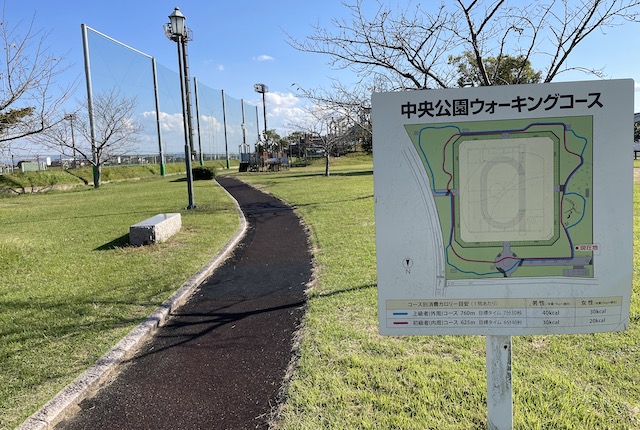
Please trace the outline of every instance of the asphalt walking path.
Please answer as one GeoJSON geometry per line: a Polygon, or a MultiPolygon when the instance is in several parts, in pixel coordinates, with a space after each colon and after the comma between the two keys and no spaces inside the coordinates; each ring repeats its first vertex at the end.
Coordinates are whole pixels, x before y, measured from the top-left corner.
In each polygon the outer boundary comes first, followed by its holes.
{"type": "Polygon", "coordinates": [[[125,362],[116,377],[91,397],[82,401],[76,414],[59,423],[55,428],[68,430],[77,429],[265,429],[278,397],[291,357],[293,337],[304,313],[305,289],[312,276],[311,256],[306,231],[292,209],[273,197],[259,191],[233,178],[221,177],[216,180],[237,200],[247,220],[248,231],[229,259],[212,274],[183,306],[179,307],[133,357],[125,362]]]}

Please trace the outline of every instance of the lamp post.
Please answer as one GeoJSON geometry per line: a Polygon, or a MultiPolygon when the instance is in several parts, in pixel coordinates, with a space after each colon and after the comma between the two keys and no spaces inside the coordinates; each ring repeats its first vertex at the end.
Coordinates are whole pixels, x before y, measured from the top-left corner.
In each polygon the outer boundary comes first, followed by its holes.
{"type": "Polygon", "coordinates": [[[176,7],[171,15],[169,15],[170,22],[165,27],[165,33],[168,38],[177,43],[178,53],[178,62],[180,74],[180,78],[185,144],[185,161],[187,173],[188,203],[187,209],[193,209],[197,207],[194,202],[193,183],[193,175],[191,162],[193,137],[188,76],[188,70],[186,50],[187,41],[189,41],[188,30],[185,24],[186,17],[180,12],[179,8],[176,7]]]}
{"type": "Polygon", "coordinates": [[[254,91],[258,93],[262,94],[263,109],[264,129],[264,138],[263,153],[261,156],[263,163],[263,168],[266,161],[264,155],[264,151],[266,151],[268,142],[267,139],[267,122],[266,99],[266,93],[269,91],[266,85],[262,83],[258,83],[254,85],[254,91]]]}

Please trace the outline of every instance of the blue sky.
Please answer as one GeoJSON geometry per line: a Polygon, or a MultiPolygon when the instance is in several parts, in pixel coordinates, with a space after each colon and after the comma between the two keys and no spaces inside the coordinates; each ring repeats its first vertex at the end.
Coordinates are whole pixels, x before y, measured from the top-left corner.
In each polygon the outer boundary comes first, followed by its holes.
{"type": "MultiPolygon", "coordinates": [[[[345,74],[327,67],[325,57],[296,51],[288,45],[285,32],[300,38],[312,33],[312,24],[328,25],[332,17],[344,14],[344,8],[338,0],[308,1],[279,0],[271,2],[248,0],[220,1],[184,1],[180,4],[167,0],[104,1],[96,2],[32,0],[4,0],[5,20],[12,24],[21,19],[26,24],[34,17],[34,27],[51,30],[48,40],[52,51],[65,54],[74,65],[76,76],[84,77],[81,32],[82,23],[136,49],[156,57],[157,63],[177,72],[176,44],[165,37],[163,27],[168,21],[168,16],[177,5],[187,18],[186,23],[193,33],[193,39],[189,44],[190,75],[211,88],[222,89],[233,97],[259,103],[260,99],[253,89],[255,83],[266,83],[270,93],[279,94],[283,101],[273,97],[275,103],[287,103],[287,94],[293,90],[293,81],[306,89],[329,84],[330,79],[345,74]]],[[[296,102],[289,97],[288,103],[296,102]]]]}
{"type": "MultiPolygon", "coordinates": [[[[294,82],[304,88],[329,87],[331,80],[337,78],[347,84],[357,81],[356,77],[346,71],[332,69],[327,63],[329,58],[316,54],[300,52],[288,46],[286,33],[301,39],[312,34],[314,24],[330,28],[332,18],[348,17],[350,11],[338,0],[281,0],[265,1],[251,0],[169,1],[165,0],[99,1],[4,0],[4,20],[12,25],[34,21],[34,28],[50,30],[48,39],[51,51],[65,55],[74,65],[68,76],[84,77],[80,23],[84,24],[136,49],[155,57],[159,65],[175,72],[177,68],[176,44],[164,37],[163,26],[176,5],[187,18],[187,26],[193,31],[193,39],[189,44],[190,75],[207,87],[224,90],[227,95],[260,105],[260,99],[253,89],[253,83],[265,83],[269,88],[267,102],[269,127],[285,133],[284,125],[289,117],[299,115],[300,100],[292,93],[294,82]]],[[[640,59],[632,46],[639,40],[640,24],[627,24],[591,36],[574,54],[571,64],[597,68],[604,67],[607,76],[613,78],[632,78],[636,81],[635,110],[640,111],[640,59]]],[[[593,78],[583,74],[565,74],[561,80],[584,80],[593,78]]],[[[80,82],[78,98],[84,97],[84,81],[80,82]]],[[[364,1],[375,8],[375,2],[364,1]]]]}

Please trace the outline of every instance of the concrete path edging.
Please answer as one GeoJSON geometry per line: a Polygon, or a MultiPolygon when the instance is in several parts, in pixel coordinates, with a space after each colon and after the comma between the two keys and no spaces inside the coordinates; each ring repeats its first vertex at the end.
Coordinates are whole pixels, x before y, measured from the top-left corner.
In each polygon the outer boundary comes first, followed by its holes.
{"type": "Polygon", "coordinates": [[[247,232],[247,221],[236,199],[218,183],[214,181],[233,201],[240,218],[240,225],[235,234],[226,245],[193,276],[188,280],[144,320],[130,331],[127,335],[93,365],[57,394],[40,409],[24,421],[16,430],[47,430],[52,428],[59,422],[84,399],[88,397],[103,384],[117,368],[120,363],[129,356],[160,326],[164,323],[170,313],[188,300],[200,285],[207,278],[225,261],[247,232]]]}

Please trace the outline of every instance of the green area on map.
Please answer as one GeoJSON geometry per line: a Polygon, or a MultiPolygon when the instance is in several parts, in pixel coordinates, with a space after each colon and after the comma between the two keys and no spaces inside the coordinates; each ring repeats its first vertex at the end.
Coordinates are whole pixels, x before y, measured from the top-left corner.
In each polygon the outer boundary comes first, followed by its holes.
{"type": "Polygon", "coordinates": [[[406,125],[406,129],[421,160],[429,180],[430,188],[423,191],[433,196],[439,219],[445,253],[447,279],[462,279],[492,277],[593,277],[593,254],[598,252],[598,245],[593,243],[593,191],[592,168],[593,159],[592,120],[590,116],[577,117],[406,125]]]}

